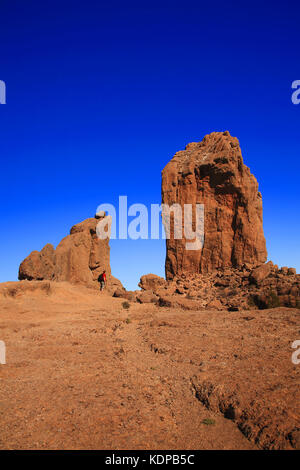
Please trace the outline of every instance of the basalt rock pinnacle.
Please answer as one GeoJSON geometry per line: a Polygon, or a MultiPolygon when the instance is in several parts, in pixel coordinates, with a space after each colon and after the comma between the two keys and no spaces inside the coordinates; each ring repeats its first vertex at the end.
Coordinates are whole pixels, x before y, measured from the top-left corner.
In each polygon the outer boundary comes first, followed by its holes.
{"type": "Polygon", "coordinates": [[[243,266],[255,267],[265,262],[267,258],[266,244],[263,230],[262,209],[262,197],[258,189],[258,184],[256,178],[244,164],[238,139],[231,136],[228,131],[213,133],[204,137],[202,141],[188,144],[185,150],[177,152],[162,172],[162,202],[170,206],[176,203],[182,207],[186,204],[192,204],[194,210],[196,204],[204,204],[204,244],[202,250],[186,250],[186,238],[174,239],[174,231],[171,223],[171,236],[167,242],[167,250],[165,268],[167,280],[185,274],[209,273],[230,268],[239,268],[243,266]]]}

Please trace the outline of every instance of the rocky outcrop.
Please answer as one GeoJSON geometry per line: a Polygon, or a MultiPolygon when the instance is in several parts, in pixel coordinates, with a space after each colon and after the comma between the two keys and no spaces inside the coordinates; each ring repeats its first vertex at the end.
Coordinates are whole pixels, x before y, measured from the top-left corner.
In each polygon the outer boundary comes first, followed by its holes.
{"type": "Polygon", "coordinates": [[[167,279],[186,274],[211,273],[219,269],[240,268],[245,265],[253,268],[265,262],[267,258],[267,254],[262,221],[262,198],[258,188],[258,184],[248,167],[244,165],[238,139],[232,136],[227,131],[213,133],[204,137],[201,143],[189,143],[184,151],[177,152],[162,172],[162,202],[170,206],[177,203],[183,208],[184,204],[192,204],[194,212],[194,224],[195,222],[195,204],[204,204],[204,244],[201,250],[186,250],[186,238],[174,239],[174,227],[171,222],[170,237],[167,241],[167,250],[165,268],[167,279]]]}
{"type": "Polygon", "coordinates": [[[36,251],[32,252],[21,264],[19,270],[19,280],[42,280],[65,281],[75,284],[81,284],[90,287],[98,287],[98,276],[104,270],[106,270],[109,291],[118,288],[123,288],[122,283],[111,275],[109,239],[98,239],[96,232],[96,227],[100,220],[105,218],[105,214],[101,213],[80,223],[73,226],[70,231],[70,234],[63,239],[55,249],[51,244],[47,244],[40,252],[36,251]]]}
{"type": "Polygon", "coordinates": [[[156,303],[158,300],[158,296],[154,294],[152,290],[145,290],[137,294],[136,300],[140,303],[156,303]]]}
{"type": "Polygon", "coordinates": [[[144,290],[157,290],[158,288],[162,288],[166,286],[167,284],[166,280],[163,278],[157,275],[153,274],[146,274],[148,275],[143,275],[140,279],[139,287],[144,290]]]}
{"type": "Polygon", "coordinates": [[[123,298],[129,301],[135,302],[136,300],[136,291],[128,291],[124,288],[118,288],[114,290],[113,297],[119,298],[123,298]]]}
{"type": "Polygon", "coordinates": [[[248,268],[235,268],[203,274],[191,274],[176,276],[162,287],[153,288],[153,292],[159,297],[159,306],[178,307],[194,310],[204,309],[221,310],[225,309],[230,311],[273,308],[281,306],[286,307],[300,308],[300,275],[292,268],[284,268],[280,269],[270,261],[252,270],[248,268]]]}
{"type": "Polygon", "coordinates": [[[41,251],[34,251],[21,263],[19,271],[19,280],[25,280],[23,279],[32,280],[50,280],[54,278],[55,252],[54,248],[51,244],[47,244],[41,251]]]}
{"type": "Polygon", "coordinates": [[[270,262],[264,264],[258,267],[252,271],[250,277],[250,281],[251,281],[257,285],[259,285],[261,281],[268,277],[272,269],[273,265],[273,264],[270,260],[270,262]]]}

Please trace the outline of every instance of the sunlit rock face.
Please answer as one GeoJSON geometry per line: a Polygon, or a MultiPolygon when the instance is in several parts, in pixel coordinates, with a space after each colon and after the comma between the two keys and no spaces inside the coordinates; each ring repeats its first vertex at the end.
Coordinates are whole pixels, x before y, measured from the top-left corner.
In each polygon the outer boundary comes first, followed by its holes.
{"type": "Polygon", "coordinates": [[[165,269],[167,279],[171,279],[177,275],[192,273],[206,273],[213,272],[218,269],[237,268],[244,266],[255,267],[265,262],[267,258],[266,244],[263,230],[262,211],[262,197],[258,189],[257,179],[251,173],[248,167],[244,165],[238,139],[231,136],[228,131],[213,133],[204,137],[203,141],[188,144],[185,150],[177,152],[162,172],[162,203],[170,205],[178,203],[183,209],[184,204],[192,204],[194,229],[196,220],[196,204],[204,204],[204,243],[201,250],[187,250],[185,245],[188,241],[183,235],[183,239],[174,239],[174,227],[171,216],[170,237],[166,242],[167,246],[165,269]]]}
{"type": "Polygon", "coordinates": [[[117,287],[122,288],[122,283],[111,275],[109,238],[99,239],[96,232],[97,225],[101,219],[105,219],[105,213],[95,216],[73,226],[70,231],[70,234],[63,238],[55,250],[51,244],[47,244],[41,251],[33,251],[21,264],[19,270],[19,280],[43,280],[66,281],[75,284],[81,284],[90,287],[98,288],[98,280],[99,274],[106,270],[108,285],[110,289],[117,287]]]}

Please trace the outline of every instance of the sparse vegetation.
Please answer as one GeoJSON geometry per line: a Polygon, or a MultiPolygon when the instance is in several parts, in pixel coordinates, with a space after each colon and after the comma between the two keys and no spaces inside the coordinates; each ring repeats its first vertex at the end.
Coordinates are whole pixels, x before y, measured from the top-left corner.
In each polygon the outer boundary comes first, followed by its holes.
{"type": "Polygon", "coordinates": [[[210,418],[205,418],[207,419],[202,420],[202,423],[206,425],[213,425],[215,424],[215,420],[210,418]]]}
{"type": "Polygon", "coordinates": [[[253,308],[258,307],[258,306],[255,300],[255,296],[251,295],[250,295],[248,299],[248,304],[250,308],[253,308]]]}
{"type": "Polygon", "coordinates": [[[280,303],[278,295],[273,291],[271,291],[267,297],[267,307],[265,308],[275,308],[280,306],[280,303]]]}
{"type": "Polygon", "coordinates": [[[269,292],[259,295],[251,295],[248,299],[248,303],[249,307],[255,307],[261,309],[267,309],[276,308],[280,306],[280,301],[278,295],[273,291],[269,291],[269,292]]]}
{"type": "Polygon", "coordinates": [[[128,316],[125,321],[127,323],[125,324],[130,324],[132,321],[128,316]]]}
{"type": "Polygon", "coordinates": [[[123,309],[129,309],[130,307],[130,303],[128,301],[124,301],[122,304],[123,309]]]}

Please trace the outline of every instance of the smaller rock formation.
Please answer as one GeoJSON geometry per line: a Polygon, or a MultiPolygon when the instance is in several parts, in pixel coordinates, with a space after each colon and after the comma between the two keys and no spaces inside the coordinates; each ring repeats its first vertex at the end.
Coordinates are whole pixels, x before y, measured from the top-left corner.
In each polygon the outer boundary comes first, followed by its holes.
{"type": "Polygon", "coordinates": [[[136,300],[140,303],[156,303],[158,300],[158,296],[154,294],[152,290],[145,290],[137,294],[136,300]]]}
{"type": "Polygon", "coordinates": [[[273,265],[273,263],[271,261],[258,267],[251,272],[249,279],[257,285],[259,285],[261,281],[268,277],[272,269],[273,265]]]}
{"type": "Polygon", "coordinates": [[[144,290],[156,290],[159,288],[165,287],[167,285],[167,281],[163,278],[157,275],[153,274],[146,274],[148,275],[143,275],[140,279],[139,287],[144,290]]]}
{"type": "Polygon", "coordinates": [[[114,290],[113,297],[119,298],[123,298],[129,301],[135,302],[136,300],[136,291],[128,291],[124,288],[118,288],[114,290]]]}
{"type": "Polygon", "coordinates": [[[40,252],[34,250],[21,264],[19,270],[19,280],[42,280],[65,281],[75,284],[80,284],[90,287],[98,287],[98,276],[104,270],[106,270],[108,291],[113,291],[117,288],[123,289],[122,283],[111,275],[109,238],[103,239],[98,238],[96,232],[96,227],[100,220],[106,217],[104,212],[96,214],[95,218],[90,218],[72,227],[69,235],[64,238],[55,249],[51,244],[47,244],[40,252]]]}
{"type": "Polygon", "coordinates": [[[51,244],[47,244],[41,251],[33,251],[21,264],[19,270],[19,280],[51,280],[54,278],[55,252],[54,248],[51,244]]]}

